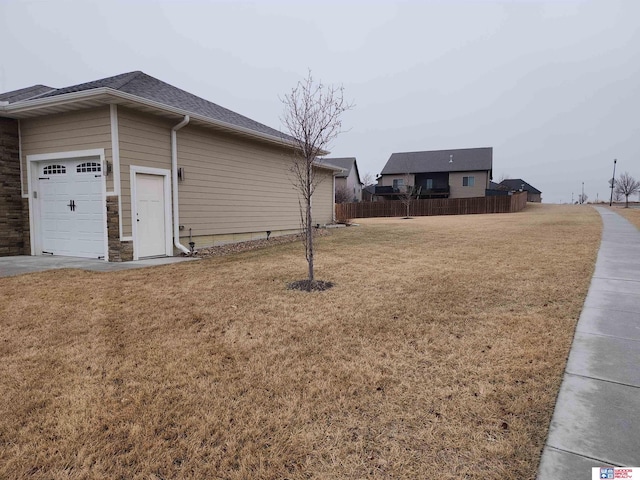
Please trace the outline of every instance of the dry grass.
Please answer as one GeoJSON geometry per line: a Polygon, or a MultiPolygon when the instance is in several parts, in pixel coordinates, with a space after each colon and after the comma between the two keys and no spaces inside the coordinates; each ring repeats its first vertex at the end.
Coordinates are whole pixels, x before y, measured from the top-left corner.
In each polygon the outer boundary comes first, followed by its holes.
{"type": "Polygon", "coordinates": [[[625,218],[632,223],[640,230],[640,208],[637,204],[633,204],[633,208],[627,208],[617,205],[610,208],[625,218]]]}
{"type": "Polygon", "coordinates": [[[69,479],[87,478],[354,479],[358,478],[533,479],[574,329],[593,269],[601,225],[594,209],[534,205],[517,214],[367,220],[318,240],[317,278],[336,282],[334,289],[312,294],[286,289],[286,283],[305,276],[304,254],[299,244],[155,268],[108,273],[57,271],[0,279],[0,478],[69,479]]]}

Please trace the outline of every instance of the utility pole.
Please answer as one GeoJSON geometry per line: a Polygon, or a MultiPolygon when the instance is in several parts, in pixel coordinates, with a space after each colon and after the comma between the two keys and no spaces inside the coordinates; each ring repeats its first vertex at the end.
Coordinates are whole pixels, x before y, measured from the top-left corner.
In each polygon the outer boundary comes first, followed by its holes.
{"type": "Polygon", "coordinates": [[[585,202],[584,195],[584,182],[582,182],[582,187],[581,202],[579,203],[583,204],[585,202]]]}
{"type": "Polygon", "coordinates": [[[615,181],[615,171],[617,159],[614,159],[613,177],[612,178],[610,184],[611,182],[611,189],[610,206],[612,206],[613,193],[614,189],[615,181]]]}
{"type": "Polygon", "coordinates": [[[574,193],[572,192],[571,200],[571,204],[574,204],[574,193]]]}

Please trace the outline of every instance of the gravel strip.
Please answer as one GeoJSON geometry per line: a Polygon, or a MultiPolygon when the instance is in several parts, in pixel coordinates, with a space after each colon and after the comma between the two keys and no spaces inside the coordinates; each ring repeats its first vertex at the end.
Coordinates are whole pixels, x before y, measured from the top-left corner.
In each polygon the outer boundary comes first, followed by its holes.
{"type": "MultiPolygon", "coordinates": [[[[275,237],[268,239],[261,239],[236,243],[232,243],[216,246],[198,249],[190,256],[204,258],[234,254],[243,252],[265,248],[271,246],[290,243],[303,240],[301,234],[294,234],[275,237]]],[[[314,232],[314,237],[322,237],[332,234],[328,229],[316,229],[314,232]]]]}

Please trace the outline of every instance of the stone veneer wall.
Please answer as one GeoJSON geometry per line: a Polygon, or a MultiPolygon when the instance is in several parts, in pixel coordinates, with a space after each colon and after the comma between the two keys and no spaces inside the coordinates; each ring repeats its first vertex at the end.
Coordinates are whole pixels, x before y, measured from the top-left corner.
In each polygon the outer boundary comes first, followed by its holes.
{"type": "Polygon", "coordinates": [[[29,207],[29,200],[26,198],[22,198],[22,212],[23,220],[22,224],[23,232],[23,237],[24,245],[22,254],[27,255],[31,255],[30,232],[29,207]]]}
{"type": "Polygon", "coordinates": [[[129,241],[124,242],[120,240],[119,221],[119,209],[117,196],[109,196],[106,201],[107,215],[107,228],[108,240],[109,262],[120,262],[133,260],[133,242],[129,241]]]}
{"type": "Polygon", "coordinates": [[[18,130],[18,121],[13,119],[0,118],[0,256],[20,255],[24,253],[25,245],[23,226],[23,203],[21,193],[21,185],[18,130]]]}

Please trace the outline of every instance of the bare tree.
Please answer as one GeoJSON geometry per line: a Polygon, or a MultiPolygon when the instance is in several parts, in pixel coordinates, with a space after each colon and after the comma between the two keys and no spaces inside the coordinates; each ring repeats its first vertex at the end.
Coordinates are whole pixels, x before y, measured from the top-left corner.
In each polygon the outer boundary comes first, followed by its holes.
{"type": "Polygon", "coordinates": [[[629,195],[636,193],[640,193],[640,182],[636,180],[627,172],[625,172],[619,176],[619,177],[615,182],[615,193],[620,196],[625,196],[625,208],[628,208],[629,199],[629,195]]]}
{"type": "Polygon", "coordinates": [[[326,86],[321,82],[315,83],[310,70],[305,80],[300,81],[282,100],[284,111],[281,120],[294,142],[295,146],[292,161],[293,182],[300,195],[300,207],[302,232],[308,269],[308,278],[305,285],[308,291],[316,288],[314,273],[314,256],[312,210],[312,196],[321,179],[317,174],[317,160],[321,155],[325,155],[330,144],[341,132],[342,124],[341,115],[354,106],[344,99],[344,87],[326,86]]]}
{"type": "Polygon", "coordinates": [[[335,203],[348,203],[353,199],[353,195],[346,185],[336,187],[335,193],[335,203]]]}
{"type": "Polygon", "coordinates": [[[617,203],[622,201],[623,197],[623,195],[618,191],[614,188],[613,197],[613,202],[617,203]]]}
{"type": "Polygon", "coordinates": [[[411,175],[408,173],[403,176],[403,185],[398,187],[398,193],[397,195],[399,199],[406,208],[406,218],[409,218],[410,208],[414,193],[414,189],[413,185],[410,185],[411,179],[411,175]]]}
{"type": "Polygon", "coordinates": [[[371,172],[366,172],[361,178],[361,180],[365,188],[366,187],[372,185],[375,183],[374,176],[371,172]]]}
{"type": "Polygon", "coordinates": [[[587,194],[579,194],[578,197],[578,202],[579,204],[583,204],[587,202],[588,196],[587,194]]]}

